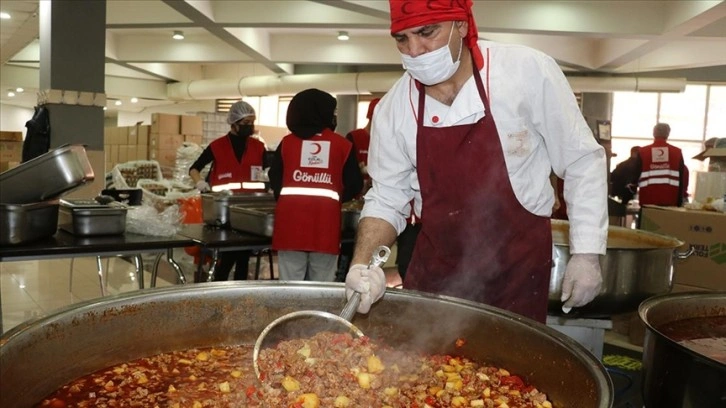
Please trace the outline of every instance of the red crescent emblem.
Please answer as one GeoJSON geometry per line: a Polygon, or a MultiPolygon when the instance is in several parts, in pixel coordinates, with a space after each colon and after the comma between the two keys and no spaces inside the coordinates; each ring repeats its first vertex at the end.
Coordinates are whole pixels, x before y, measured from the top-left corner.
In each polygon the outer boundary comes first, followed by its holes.
{"type": "Polygon", "coordinates": [[[320,153],[320,152],[322,149],[321,145],[318,143],[313,143],[313,146],[315,146],[315,149],[310,153],[313,154],[315,154],[313,155],[320,153]]]}

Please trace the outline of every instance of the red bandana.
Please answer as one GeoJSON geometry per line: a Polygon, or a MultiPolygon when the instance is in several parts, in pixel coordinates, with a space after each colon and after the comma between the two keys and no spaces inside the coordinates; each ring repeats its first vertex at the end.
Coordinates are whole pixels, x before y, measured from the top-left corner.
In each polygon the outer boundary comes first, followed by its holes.
{"type": "Polygon", "coordinates": [[[389,0],[391,20],[391,33],[394,34],[409,28],[422,26],[447,21],[468,21],[468,32],[463,41],[471,51],[478,69],[483,69],[483,57],[477,44],[478,36],[477,27],[473,17],[472,8],[473,4],[472,0],[389,0]]]}

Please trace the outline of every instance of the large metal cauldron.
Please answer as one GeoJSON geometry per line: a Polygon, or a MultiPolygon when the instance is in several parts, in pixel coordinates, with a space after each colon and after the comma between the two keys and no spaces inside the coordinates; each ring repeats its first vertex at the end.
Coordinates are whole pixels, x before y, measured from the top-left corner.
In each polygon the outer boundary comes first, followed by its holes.
{"type": "Polygon", "coordinates": [[[669,323],[689,318],[719,316],[726,316],[726,292],[700,292],[696,293],[678,293],[652,297],[641,304],[639,308],[640,317],[647,327],[644,343],[643,358],[643,381],[642,386],[644,401],[647,408],[673,407],[718,408],[726,407],[726,365],[689,349],[679,344],[659,331],[659,327],[669,323]]]}
{"type": "MultiPolygon", "coordinates": [[[[0,337],[0,407],[30,407],[64,383],[107,366],[157,353],[196,347],[245,343],[253,344],[260,331],[271,321],[288,312],[305,309],[322,310],[338,313],[345,304],[343,284],[334,283],[273,283],[256,281],[209,283],[144,290],[100,299],[63,310],[54,315],[18,326],[0,337]]],[[[371,309],[370,315],[356,315],[352,321],[366,334],[397,346],[422,347],[428,352],[460,354],[502,366],[522,376],[547,394],[557,407],[598,408],[613,407],[612,383],[602,365],[578,343],[548,327],[517,315],[468,301],[393,289],[371,309]],[[455,349],[454,342],[459,337],[468,340],[461,349],[455,349]]]]}
{"type": "MultiPolygon", "coordinates": [[[[674,258],[685,258],[691,254],[692,250],[679,254],[675,249],[685,244],[676,238],[639,230],[609,226],[606,255],[600,257],[603,284],[600,292],[592,302],[583,307],[574,309],[568,316],[575,317],[609,317],[614,314],[636,311],[642,301],[652,296],[670,292],[672,284],[674,258]]],[[[550,282],[548,310],[550,314],[562,314],[561,287],[567,263],[570,259],[569,246],[569,222],[560,220],[552,220],[552,227],[554,251],[553,256],[553,267],[550,282]]]]}

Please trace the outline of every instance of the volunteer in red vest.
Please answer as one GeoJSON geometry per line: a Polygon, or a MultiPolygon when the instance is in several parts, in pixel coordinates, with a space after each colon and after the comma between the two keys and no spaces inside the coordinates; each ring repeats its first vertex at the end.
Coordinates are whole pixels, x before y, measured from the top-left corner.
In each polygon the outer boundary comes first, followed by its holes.
{"type": "Polygon", "coordinates": [[[326,92],[316,89],[309,89],[294,95],[288,107],[286,123],[291,133],[284,137],[278,146],[269,171],[270,183],[277,199],[272,247],[278,254],[278,265],[280,281],[312,280],[334,282],[341,239],[341,203],[351,199],[360,192],[363,184],[362,176],[355,157],[352,144],[341,135],[334,132],[336,125],[336,99],[326,92]]]}
{"type": "Polygon", "coordinates": [[[354,129],[346,135],[346,138],[352,142],[354,147],[355,155],[364,178],[364,183],[363,194],[370,188],[370,176],[368,175],[367,168],[368,152],[370,141],[370,132],[374,110],[381,98],[374,98],[369,104],[367,111],[366,117],[368,121],[365,127],[360,129],[354,129]]]}
{"type": "MultiPolygon", "coordinates": [[[[255,131],[254,124],[257,117],[252,106],[243,101],[238,101],[231,106],[228,115],[227,121],[230,126],[230,132],[210,143],[190,168],[189,174],[199,192],[219,191],[244,192],[253,192],[266,191],[263,176],[263,169],[267,167],[264,144],[258,139],[251,137],[255,131]],[[211,162],[211,168],[205,181],[202,177],[201,171],[211,162]]],[[[236,264],[234,276],[234,280],[245,280],[247,276],[250,251],[221,252],[219,264],[215,266],[214,275],[215,280],[227,280],[232,266],[236,264]]]]}
{"type": "MultiPolygon", "coordinates": [[[[354,258],[346,279],[346,295],[359,291],[363,298],[358,311],[365,314],[386,290],[382,269],[367,267],[372,253],[378,245],[391,245],[404,228],[413,202],[414,213],[424,219],[402,287],[485,303],[544,322],[546,318],[553,249],[550,219],[555,197],[549,178],[551,171],[565,180],[565,195],[570,223],[570,258],[561,287],[562,309],[587,305],[599,292],[602,283],[599,256],[605,253],[608,224],[605,151],[594,138],[579,109],[574,94],[557,63],[547,55],[525,46],[479,41],[470,0],[390,0],[391,33],[407,71],[377,104],[367,165],[374,184],[366,195],[359,225],[354,258]]],[[[476,3],[485,11],[487,2],[476,3]]]]}
{"type": "Polygon", "coordinates": [[[638,195],[640,205],[682,206],[687,197],[687,191],[689,179],[689,172],[684,162],[682,150],[666,142],[670,134],[670,126],[665,123],[657,123],[653,129],[654,143],[640,148],[639,153],[639,160],[636,166],[640,171],[637,178],[639,190],[638,195]]]}

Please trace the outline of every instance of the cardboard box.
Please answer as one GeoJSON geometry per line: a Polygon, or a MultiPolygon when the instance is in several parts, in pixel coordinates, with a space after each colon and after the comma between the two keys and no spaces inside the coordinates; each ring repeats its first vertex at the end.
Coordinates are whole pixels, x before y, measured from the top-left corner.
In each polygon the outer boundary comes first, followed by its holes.
{"type": "Polygon", "coordinates": [[[180,133],[187,135],[196,135],[200,136],[203,135],[203,118],[198,116],[189,116],[185,115],[181,117],[181,124],[180,133]]]}
{"type": "MultiPolygon", "coordinates": [[[[689,210],[673,207],[643,206],[641,214],[641,229],[677,238],[694,249],[694,253],[685,260],[674,260],[674,270],[675,270],[673,283],[715,290],[726,290],[726,214],[717,212],[689,210]]],[[[684,251],[683,247],[678,251],[684,251]]]]}
{"type": "Polygon", "coordinates": [[[154,113],[152,116],[151,133],[170,134],[180,134],[180,119],[179,115],[163,114],[158,113],[154,113]]]}
{"type": "Polygon", "coordinates": [[[174,167],[176,163],[176,149],[151,149],[149,155],[151,160],[156,160],[161,167],[174,167]]]}
{"type": "Polygon", "coordinates": [[[137,145],[142,146],[148,146],[149,143],[150,125],[139,125],[137,129],[137,145]]]}
{"type": "Polygon", "coordinates": [[[185,134],[184,137],[184,142],[189,143],[194,143],[200,145],[202,144],[203,140],[203,136],[201,135],[189,135],[185,134]]]}
{"type": "Polygon", "coordinates": [[[23,136],[22,132],[10,131],[0,131],[0,141],[21,142],[23,141],[23,136]]]}
{"type": "Polygon", "coordinates": [[[147,160],[149,159],[148,154],[148,146],[144,145],[137,145],[137,159],[140,160],[147,160]]]}
{"type": "Polygon", "coordinates": [[[0,161],[5,162],[18,162],[22,161],[22,153],[23,141],[0,141],[0,161]]]}
{"type": "Polygon", "coordinates": [[[129,128],[127,127],[117,127],[116,130],[115,141],[117,142],[114,144],[123,145],[128,145],[128,134],[129,128]]]}
{"type": "Polygon", "coordinates": [[[180,134],[163,134],[151,133],[149,137],[149,143],[148,145],[150,150],[166,150],[173,149],[175,150],[182,146],[184,140],[184,136],[180,134]]]}
{"type": "Polygon", "coordinates": [[[0,173],[11,169],[19,165],[21,163],[18,161],[0,161],[0,173]]]}
{"type": "Polygon", "coordinates": [[[726,172],[726,147],[718,147],[706,150],[703,154],[705,157],[709,159],[709,163],[708,172],[726,172]]]}

